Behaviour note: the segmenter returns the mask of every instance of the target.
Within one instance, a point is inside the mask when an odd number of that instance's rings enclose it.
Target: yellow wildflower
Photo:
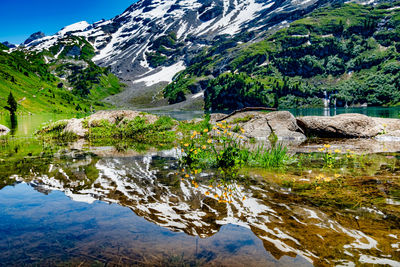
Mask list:
[[[202,149],[206,149],[207,147],[208,146],[204,145],[203,144]]]
[[[203,131],[204,133],[208,133],[210,131],[208,129],[204,129]]]
[[[214,197],[217,198],[220,196],[217,194],[215,194]]]
[[[337,178],[342,177],[340,176],[342,175],[338,174],[333,175],[336,177],[334,178]]]
[[[332,146],[328,144],[325,144],[324,147],[326,148],[330,148]]]
[[[206,193],[205,191],[205,195],[209,196],[207,195],[211,194],[207,191]]]
[[[337,149],[335,149],[334,152],[337,153],[341,153],[341,150]]]
[[[186,173],[185,178],[189,178],[190,176],[191,175],[187,174]]]
[[[188,147],[190,145],[187,143],[183,145],[186,147]]]
[[[217,130],[218,128],[214,126],[213,129],[213,130]]]
[[[325,148],[321,148],[319,149],[317,150],[321,152],[325,151]]]
[[[233,133],[229,132],[228,135],[231,136],[232,134]]]
[[[210,139],[206,142],[210,144],[212,143],[212,139]]]

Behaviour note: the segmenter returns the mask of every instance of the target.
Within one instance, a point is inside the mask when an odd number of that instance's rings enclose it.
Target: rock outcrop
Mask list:
[[[0,136],[5,135],[9,133],[10,129],[2,125],[0,125]]]
[[[88,130],[83,127],[83,119],[76,119],[74,118],[69,120],[66,126],[63,131],[64,133],[69,132],[67,133],[72,133],[78,136],[79,137],[84,137]]]
[[[376,136],[382,132],[382,128],[373,118],[360,114],[341,114],[333,117],[311,116],[297,118],[297,123],[307,136],[323,137],[330,138],[371,138]]]
[[[300,143],[306,140],[306,137],[296,123],[296,119],[289,111],[277,111],[268,113],[264,112],[251,111],[247,112],[238,113],[226,119],[227,122],[234,125],[236,124],[245,130],[244,135],[248,138],[253,138],[259,141],[267,141],[272,134],[275,134],[279,141],[282,141],[292,143]],[[213,114],[211,118],[211,123],[214,123],[224,117],[220,114]]]
[[[153,124],[154,122],[158,120],[158,116],[141,112],[128,110],[118,110],[114,111],[100,111],[84,119],[70,119],[67,124],[63,131],[63,132],[67,132],[75,134],[79,137],[84,137],[88,131],[88,129],[84,127],[83,123],[86,119],[89,127],[94,123],[105,120],[112,124],[118,124],[123,121],[136,119],[134,118],[139,117],[144,117],[149,124]]]
[[[372,118],[381,130],[379,134],[374,138],[380,141],[384,141],[389,142],[395,141],[400,142],[400,119],[377,118],[376,118]]]

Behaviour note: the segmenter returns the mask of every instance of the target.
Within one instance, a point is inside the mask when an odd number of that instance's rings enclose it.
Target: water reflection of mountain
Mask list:
[[[176,176],[176,162],[172,154],[166,153],[143,156],[117,157],[99,158],[90,154],[78,154],[68,157],[59,157],[51,160],[45,159],[40,165],[37,158],[35,167],[20,167],[21,173],[16,172],[11,178],[19,182],[28,182],[39,192],[47,193],[53,190],[60,190],[75,201],[91,203],[97,200],[127,206],[138,215],[156,224],[169,229],[204,238],[214,235],[223,225],[230,224],[240,225],[250,229],[262,240],[265,248],[277,259],[286,255],[293,257],[300,255],[317,265],[324,265],[362,263],[385,263],[391,265],[397,265],[400,258],[399,247],[400,230],[397,223],[373,210],[366,214],[357,214],[350,212],[326,209],[324,211],[300,201],[288,192],[274,189],[266,183],[254,180],[248,187],[238,186],[232,194],[232,203],[220,203],[213,195],[205,196],[205,192],[210,190],[206,184],[199,183],[199,187],[193,187],[189,181],[183,181]]]

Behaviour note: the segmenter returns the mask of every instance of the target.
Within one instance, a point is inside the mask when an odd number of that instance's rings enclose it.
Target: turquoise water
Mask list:
[[[350,108],[324,109],[320,108],[312,109],[290,109],[289,111],[296,116],[331,116],[346,113],[358,113],[376,117],[395,118],[399,118],[400,111],[400,107],[392,107],[388,108],[382,107],[368,107],[366,108]],[[34,132],[42,127],[46,123],[63,119],[69,119],[77,116],[72,114],[44,114],[40,114],[17,116],[17,124],[12,132],[13,135],[17,137],[28,137],[32,136]],[[190,120],[196,118],[201,118],[205,115],[203,111],[154,111],[153,114],[170,116],[178,120]],[[12,129],[12,124],[9,116],[5,115],[0,115],[0,124],[7,126],[8,128]]]
[[[369,116],[375,117],[392,118],[400,118],[400,107],[360,107],[358,108],[334,108],[326,109],[320,108],[298,109],[289,109],[290,112],[295,116],[333,116],[346,113],[356,113],[363,114]]]

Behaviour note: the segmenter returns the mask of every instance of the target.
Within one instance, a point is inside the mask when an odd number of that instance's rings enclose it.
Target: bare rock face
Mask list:
[[[0,125],[0,136],[5,135],[11,130],[6,127],[6,126]]]
[[[84,137],[88,130],[83,127],[83,119],[74,119],[76,118],[68,120],[68,124],[67,125],[64,129],[63,132],[67,132],[76,134],[79,137]]]
[[[378,126],[380,130],[380,133],[374,138],[380,141],[393,142],[400,142],[400,119],[377,118],[376,118],[372,118]]]
[[[88,120],[89,124],[89,126],[92,122],[97,121],[106,120],[110,123],[115,124],[121,121],[126,120],[132,120],[136,118],[137,117],[142,117],[146,118],[147,122],[151,124],[158,120],[159,117],[155,115],[150,114],[146,114],[142,112],[129,110],[117,110],[115,111],[100,111],[90,116]]]
[[[296,123],[296,119],[289,111],[280,111],[268,113],[262,112],[257,112],[246,112],[238,113],[226,119],[227,122],[234,125],[236,124],[245,130],[245,136],[249,138],[254,138],[260,141],[267,141],[273,132],[277,136],[278,140],[293,143],[300,143],[306,140],[306,137]]]
[[[92,115],[87,118],[88,125],[89,127],[96,122],[105,120],[112,124],[117,124],[123,121],[136,119],[134,118],[138,117],[144,117],[149,124],[152,124],[157,121],[159,117],[155,115],[150,114],[146,114],[142,112],[127,110],[118,110],[116,111],[100,111]],[[83,124],[84,119],[69,119],[67,125],[62,132],[68,132],[76,134],[79,137],[84,137],[88,131]]]
[[[343,114],[331,117],[311,116],[297,118],[297,124],[302,128],[306,135],[311,136],[333,138],[371,138],[376,136],[382,132],[382,128],[373,118],[360,114]]]
[[[266,118],[271,129],[278,138],[277,140],[302,142],[306,140],[306,136],[304,134],[302,130],[297,124],[296,119],[290,112],[286,111],[280,111],[276,112],[272,112],[267,114]]]

